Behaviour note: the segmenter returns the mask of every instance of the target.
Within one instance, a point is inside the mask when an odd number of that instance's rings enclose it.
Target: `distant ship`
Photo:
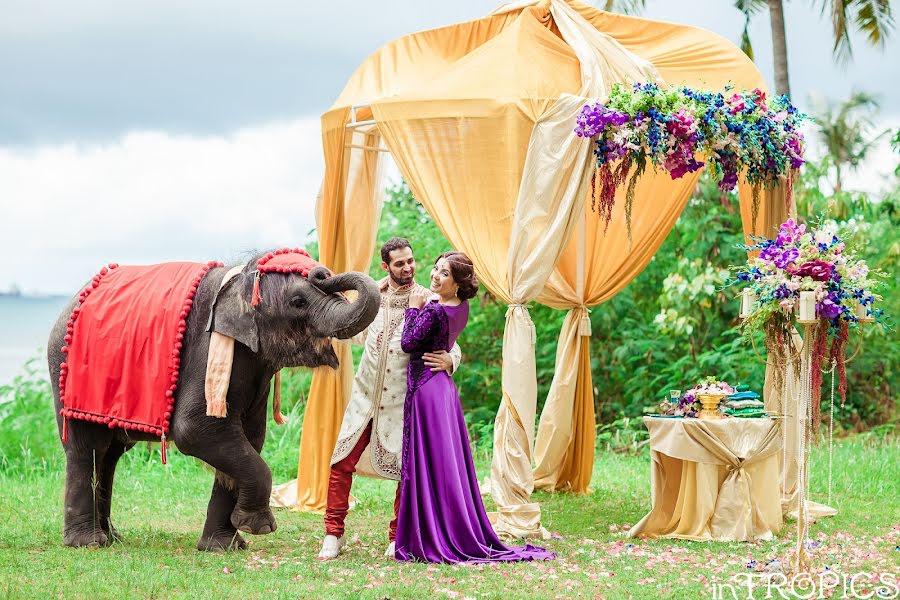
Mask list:
[[[23,294],[20,288],[16,285],[12,284],[7,291],[0,290],[0,297],[22,297]]]

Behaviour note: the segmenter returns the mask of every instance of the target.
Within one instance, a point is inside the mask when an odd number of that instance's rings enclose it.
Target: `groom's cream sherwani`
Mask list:
[[[360,474],[373,475],[396,480],[400,479],[404,406],[407,387],[407,369],[410,356],[401,350],[401,339],[405,316],[411,292],[415,289],[425,289],[414,282],[406,286],[395,288],[390,286],[387,277],[378,283],[381,290],[381,303],[378,315],[366,330],[351,339],[351,343],[365,345],[353,383],[351,396],[343,418],[341,428],[331,461],[332,466],[347,456],[355,446],[369,421],[372,420],[372,433],[369,446],[357,465]],[[461,352],[455,344],[450,353],[454,372],[459,364]]]

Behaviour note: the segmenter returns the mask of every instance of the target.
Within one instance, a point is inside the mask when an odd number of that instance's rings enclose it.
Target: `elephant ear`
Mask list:
[[[258,328],[255,319],[255,311],[240,296],[238,289],[242,277],[233,277],[220,288],[214,299],[209,321],[207,327],[207,331],[214,331],[233,338],[247,347],[254,353],[258,352],[259,344]]]

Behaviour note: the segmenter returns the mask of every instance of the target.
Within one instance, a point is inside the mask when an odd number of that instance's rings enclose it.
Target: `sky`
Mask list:
[[[314,204],[324,170],[318,116],[330,106],[355,68],[382,44],[405,34],[484,16],[500,3],[491,0],[344,2],[191,0],[81,0],[0,0],[0,223],[0,291],[15,285],[29,293],[72,293],[106,263],[150,263],[168,260],[234,260],[254,250],[302,244],[314,230]],[[854,36],[854,61],[846,67],[832,61],[829,24],[809,0],[790,0],[785,7],[793,100],[803,109],[812,109],[811,96],[841,100],[857,89],[873,93],[881,100],[880,127],[900,127],[900,43],[895,32],[885,52],[867,47],[860,36]],[[730,0],[648,0],[644,17],[704,27],[738,43],[744,20]],[[875,192],[896,160],[883,143],[869,164],[848,183]],[[750,26],[757,62],[769,82],[773,80],[767,13],[756,16]]]

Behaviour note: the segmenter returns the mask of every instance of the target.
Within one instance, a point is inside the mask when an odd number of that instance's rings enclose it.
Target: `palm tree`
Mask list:
[[[835,177],[833,188],[836,195],[843,191],[843,174],[848,170],[855,170],[864,160],[870,151],[883,134],[872,135],[872,131],[874,126],[871,117],[878,108],[878,104],[874,97],[864,92],[854,92],[848,99],[842,102],[821,101],[814,121],[817,133],[833,162]]]
[[[893,28],[893,17],[890,0],[810,0],[819,6],[823,13],[827,11],[831,16],[834,42],[833,51],[835,58],[842,63],[852,58],[851,29],[864,34],[871,45],[882,48],[886,38]],[[735,6],[745,15],[745,24],[741,46],[748,56],[753,59],[752,45],[749,36],[747,26],[751,17],[767,8],[769,12],[771,24],[776,93],[790,95],[786,38],[783,9],[783,0],[735,0]]]

